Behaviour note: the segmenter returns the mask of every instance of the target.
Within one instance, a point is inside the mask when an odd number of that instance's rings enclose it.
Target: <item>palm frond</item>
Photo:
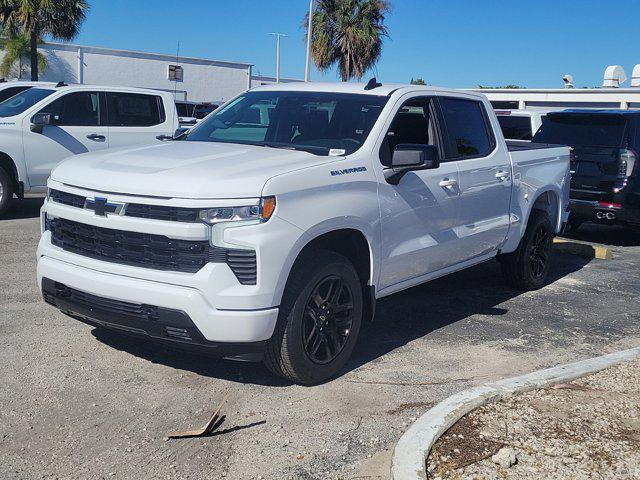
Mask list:
[[[390,10],[390,3],[386,0],[318,0],[317,7],[313,14],[312,53],[316,67],[321,71],[325,71],[337,65],[339,74],[343,81],[347,81],[353,78],[360,78],[379,61],[382,51],[383,39],[388,36],[388,30],[384,24],[385,16]]]

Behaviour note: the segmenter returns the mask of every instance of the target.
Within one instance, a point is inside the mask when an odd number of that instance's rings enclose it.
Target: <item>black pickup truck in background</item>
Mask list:
[[[533,138],[531,142],[562,144],[572,146],[570,206],[569,228],[577,228],[585,221],[611,224],[615,223],[640,227],[640,182],[639,178],[640,126],[640,111],[626,110],[567,110],[547,114],[540,128]]]

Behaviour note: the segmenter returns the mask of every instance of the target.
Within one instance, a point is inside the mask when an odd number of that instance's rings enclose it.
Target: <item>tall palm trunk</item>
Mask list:
[[[37,50],[38,40],[38,33],[34,28],[30,33],[30,57],[31,79],[33,81],[38,81],[38,54]]]

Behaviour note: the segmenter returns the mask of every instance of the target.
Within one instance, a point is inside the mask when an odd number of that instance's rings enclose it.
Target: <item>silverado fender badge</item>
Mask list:
[[[339,170],[335,170],[330,172],[332,177],[333,176],[337,176],[356,173],[361,172],[367,171],[366,167],[362,166],[358,167],[350,168]]]

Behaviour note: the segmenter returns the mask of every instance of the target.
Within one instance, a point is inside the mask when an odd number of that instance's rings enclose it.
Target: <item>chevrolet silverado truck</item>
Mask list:
[[[492,107],[482,94],[418,86],[384,85],[372,81],[367,84],[306,83],[265,86],[239,94],[177,140],[162,144],[78,155],[56,166],[48,182],[48,194],[41,213],[42,236],[37,253],[37,278],[45,301],[84,323],[206,350],[219,356],[241,360],[263,360],[270,370],[296,383],[310,385],[326,381],[341,371],[351,354],[363,324],[374,317],[375,300],[497,257],[508,280],[522,291],[543,287],[550,266],[552,239],[565,223],[569,189],[569,147],[505,142]]]

